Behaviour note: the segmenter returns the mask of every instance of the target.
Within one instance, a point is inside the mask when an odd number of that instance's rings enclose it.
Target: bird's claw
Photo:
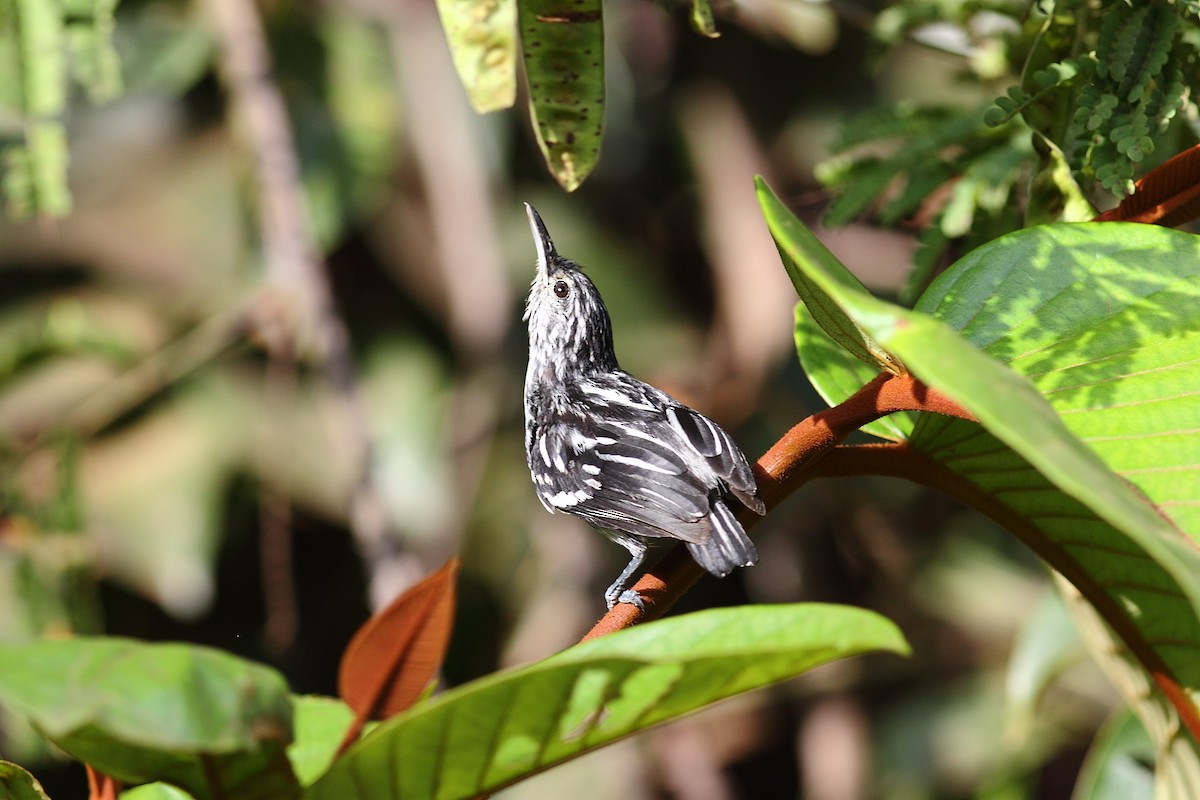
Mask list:
[[[614,598],[611,597],[607,598],[609,611],[617,604],[620,603],[630,604],[636,606],[640,611],[645,612],[645,605],[639,593],[632,589],[626,589]]]

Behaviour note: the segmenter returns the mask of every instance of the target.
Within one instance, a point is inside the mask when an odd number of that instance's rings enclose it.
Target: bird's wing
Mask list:
[[[709,486],[694,475],[673,429],[648,414],[614,413],[604,415],[564,413],[535,433],[530,455],[530,464],[538,494],[546,508],[577,514],[597,526],[649,537],[669,537],[691,542],[705,542],[711,535]]]
[[[765,513],[765,506],[757,494],[757,487],[753,471],[744,454],[728,434],[715,423],[700,413],[672,401],[665,409],[665,417],[687,445],[704,458],[710,469],[741,502],[759,514]]]

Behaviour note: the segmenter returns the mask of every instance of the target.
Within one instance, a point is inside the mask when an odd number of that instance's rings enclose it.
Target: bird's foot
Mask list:
[[[632,604],[637,607],[640,611],[645,611],[645,605],[639,593],[632,589],[626,589],[616,596],[605,597],[610,611],[618,603]]]

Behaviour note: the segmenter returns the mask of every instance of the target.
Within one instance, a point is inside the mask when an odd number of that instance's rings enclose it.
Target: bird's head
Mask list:
[[[536,272],[527,301],[524,317],[528,324],[530,344],[530,369],[546,379],[567,380],[572,373],[585,374],[616,369],[617,364],[613,349],[611,321],[597,289],[577,264],[559,255],[542,220],[532,205],[525,203],[538,256]]]

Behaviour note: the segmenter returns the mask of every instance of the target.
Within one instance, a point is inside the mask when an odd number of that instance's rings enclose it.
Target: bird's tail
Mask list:
[[[756,548],[724,501],[718,497],[713,499],[711,517],[713,534],[707,541],[696,543],[688,542],[687,547],[694,560],[709,573],[718,577],[725,577],[737,567],[753,565],[757,561],[758,555]]]

